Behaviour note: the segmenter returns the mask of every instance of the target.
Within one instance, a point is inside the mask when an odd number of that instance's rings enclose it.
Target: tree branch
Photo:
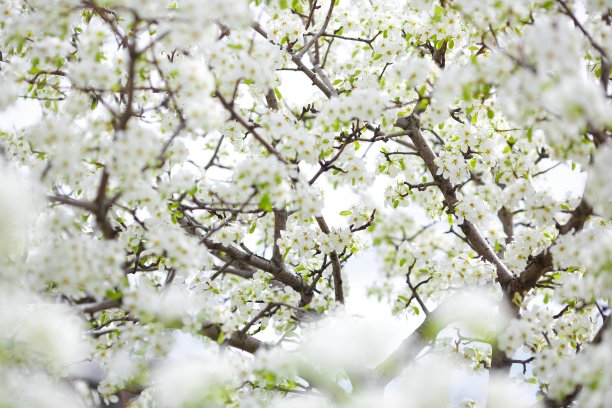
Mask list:
[[[305,66],[305,65],[302,61],[293,54],[287,51],[291,57],[293,63],[296,64],[297,68],[305,74],[312,82],[318,88],[323,92],[326,97],[331,98],[337,95],[337,91],[333,88],[328,87],[317,75],[314,71]],[[268,35],[258,23],[254,23],[252,27],[255,31],[259,33],[263,37],[268,39]]]
[[[295,57],[301,60],[301,59],[305,54],[318,40],[324,33],[331,19],[334,7],[336,0],[330,0],[329,8],[325,19],[323,24],[321,28],[313,37],[308,43],[306,43],[302,49],[295,53]]]
[[[334,283],[335,300],[340,303],[344,303],[343,285],[340,260],[336,251],[332,251],[330,255],[331,262],[332,266],[332,272]],[[322,232],[329,236],[330,230],[323,216],[317,216],[315,218]]]
[[[446,179],[438,174],[438,168],[435,163],[436,155],[423,136],[420,127],[420,121],[415,115],[398,118],[395,125],[405,130],[411,139],[416,149],[444,196],[447,206],[451,212],[458,202],[454,186]],[[495,265],[497,272],[497,281],[504,287],[508,285],[513,279],[513,274],[503,263],[483,236],[475,225],[470,220],[464,220],[460,227],[471,245],[479,256]]]

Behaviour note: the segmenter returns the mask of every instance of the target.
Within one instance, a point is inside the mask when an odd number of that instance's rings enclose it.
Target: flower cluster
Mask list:
[[[56,242],[50,242],[32,255],[31,265],[33,272],[40,282],[57,286],[59,290],[80,293],[82,297],[89,296],[99,299],[104,299],[108,291],[113,291],[117,286],[121,286],[124,278],[122,268],[122,263],[124,255],[120,244],[116,242],[108,242],[89,237],[67,237]],[[92,257],[85,256],[85,254],[99,254],[98,256]],[[96,274],[91,274],[92,270],[96,270]],[[57,256],[58,252],[61,256]]]
[[[260,198],[259,202],[262,209],[270,210],[273,204],[277,203],[281,205],[287,201],[289,197],[289,191],[287,183],[290,173],[288,167],[281,162],[274,156],[270,156],[263,158],[246,160],[238,165],[234,171],[234,183],[225,192],[228,196],[228,201],[237,200],[234,202],[249,202],[254,194],[259,194]],[[223,198],[223,189],[220,194]]]
[[[460,152],[453,150],[443,150],[438,156],[435,161],[435,163],[438,168],[437,175],[440,175],[455,185],[463,182],[469,177],[469,168],[467,163],[463,156]]]
[[[280,150],[285,157],[304,160],[305,162],[315,164],[319,158],[319,152],[316,146],[316,139],[298,124],[278,112],[272,112],[262,118],[261,124],[265,131],[266,139],[275,142],[280,142]]]
[[[507,266],[514,271],[522,271],[527,264],[529,258],[536,255],[549,246],[554,238],[554,233],[552,229],[548,227],[542,228],[528,228],[517,231],[512,242],[506,248],[506,254],[504,260]]]
[[[612,148],[608,145],[600,148],[594,158],[593,166],[590,172],[585,193],[589,201],[602,216],[609,218],[612,216],[612,201],[611,203],[612,192],[609,181],[607,176],[610,174],[612,162]]]
[[[465,196],[459,198],[459,201],[454,210],[454,214],[459,224],[463,223],[466,220],[473,222],[479,225],[482,225],[486,223],[491,213],[491,210],[486,201],[483,201],[480,197],[474,196]]]
[[[383,96],[377,89],[366,89],[353,90],[350,95],[333,99],[327,102],[322,108],[322,112],[317,116],[317,120],[325,130],[333,129],[336,130],[341,126],[346,126],[351,120],[355,119],[372,122],[376,120],[382,113],[385,101]]]

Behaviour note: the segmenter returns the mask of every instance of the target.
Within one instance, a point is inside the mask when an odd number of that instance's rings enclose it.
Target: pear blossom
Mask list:
[[[612,227],[609,183],[612,129],[610,1],[474,0],[398,1],[125,0],[89,1],[2,0],[0,9],[0,406],[267,407],[477,407],[610,406],[611,365]]]

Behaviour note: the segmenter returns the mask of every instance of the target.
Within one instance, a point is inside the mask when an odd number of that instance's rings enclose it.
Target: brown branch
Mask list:
[[[591,344],[596,344],[594,345],[600,344],[603,338],[603,335],[606,330],[610,327],[611,323],[611,317],[612,315],[608,315],[604,317],[603,318],[602,326],[601,326],[591,342]]]
[[[294,64],[296,64],[297,68],[305,74],[312,82],[318,88],[329,98],[337,96],[337,91],[332,87],[328,87],[317,75],[314,71],[305,66],[303,62],[293,54],[289,53]],[[268,39],[268,35],[258,23],[254,23],[252,27],[255,31],[259,33],[264,38]]]
[[[47,198],[49,201],[56,202],[88,211],[94,215],[97,223],[105,239],[112,239],[117,235],[117,231],[113,228],[107,217],[109,210],[119,197],[118,195],[106,200],[106,190],[109,179],[109,175],[104,168],[97,190],[97,194],[93,201],[87,201],[74,199],[60,194],[48,195]]]
[[[572,211],[572,215],[566,224],[560,225],[556,225],[560,235],[564,235],[568,233],[572,230],[578,231],[582,229],[588,218],[593,212],[592,206],[586,202],[583,196],[583,198],[577,207]]]
[[[458,202],[455,188],[450,181],[438,174],[438,168],[435,163],[436,155],[423,136],[420,127],[420,121],[415,115],[407,117],[398,118],[395,125],[406,131],[411,139],[415,147],[438,186],[444,197],[447,206],[451,212]],[[497,281],[504,287],[508,285],[513,279],[513,274],[503,263],[475,225],[470,220],[464,220],[460,227],[470,244],[478,254],[479,256],[495,265],[497,272]]]
[[[279,111],[279,107],[277,99],[273,89],[268,89],[268,90],[265,97],[269,108],[275,111]]]
[[[227,344],[233,347],[247,352],[253,354],[258,350],[262,348],[268,348],[271,346],[251,336],[247,336],[237,331],[230,334],[228,338],[223,341],[224,344]],[[218,342],[222,332],[221,331],[218,324],[212,323],[204,323],[200,332],[203,335],[213,340]]]
[[[126,91],[127,98],[126,107],[117,124],[116,130],[125,130],[128,122],[132,115],[133,111],[134,88],[135,84],[135,73],[136,61],[140,54],[136,49],[136,46],[134,42],[128,42],[128,51],[129,55],[128,66],[128,71]]]
[[[270,345],[250,336],[247,336],[239,332],[233,332],[224,342],[233,347],[251,353],[255,353],[258,349],[271,347]],[[121,299],[115,299],[113,300],[107,300],[81,308],[81,313],[93,314],[104,310],[121,307],[122,301]],[[212,323],[204,323],[200,332],[203,335],[217,342],[221,334],[221,331],[218,324]],[[96,335],[101,335],[106,333],[97,332]]]
[[[245,279],[249,279],[253,277],[255,271],[246,269],[241,269],[229,267],[228,267],[222,272],[225,274],[229,274],[241,277]]]
[[[411,298],[406,306],[407,308],[410,304],[412,299],[416,299],[426,316],[430,314],[429,310],[426,306],[420,295],[418,293],[418,288],[423,285],[429,282],[432,278],[431,276],[415,285],[412,284],[410,276],[414,267],[416,263],[416,258],[409,267],[408,271],[406,275],[406,282],[411,290],[412,294]]]
[[[329,8],[325,19],[323,24],[321,28],[313,37],[307,44],[295,54],[295,57],[301,60],[301,59],[305,54],[318,40],[324,33],[331,19],[336,0],[330,0]]]
[[[105,300],[101,302],[87,305],[81,308],[80,311],[87,314],[93,314],[104,310],[116,308],[120,307],[122,303],[122,299],[113,299],[111,300]]]
[[[427,315],[424,320],[400,345],[385,361],[375,368],[375,374],[382,385],[389,382],[398,375],[407,363],[414,360],[417,355],[429,344],[436,339],[438,333],[450,323],[445,317],[446,312],[444,309],[446,305],[454,303],[456,295],[451,295],[442,302],[437,308]]]
[[[273,315],[279,310],[281,306],[277,304],[269,303],[255,316],[251,320],[245,324],[246,325],[237,332],[241,335],[246,335],[249,329],[260,320],[264,318],[264,317],[268,317]]]
[[[210,281],[212,281],[216,279],[220,274],[224,273],[224,272],[235,260],[236,259],[231,259],[228,261],[211,276]]]
[[[278,210],[274,209],[274,236],[272,261],[277,265],[282,266],[283,264],[283,259],[278,242],[281,236],[282,231],[286,230],[288,213],[286,209]]]
[[[216,92],[216,96],[220,101],[225,108],[230,114],[232,119],[234,119],[240,123],[269,153],[277,157],[281,162],[286,164],[287,162],[278,152],[275,148],[262,137],[252,124],[248,123],[243,117],[236,112],[233,106],[233,102],[229,102],[218,92]]]
[[[521,274],[513,285],[513,291],[521,293],[527,291],[533,288],[544,274],[553,269],[553,262],[552,255],[549,248],[532,257],[532,261]],[[592,213],[593,209],[583,198],[578,206],[572,212],[570,219],[564,224],[557,224],[559,235],[563,235],[567,234],[573,230],[578,231],[582,229],[588,218]]]
[[[509,244],[513,241],[514,235],[514,229],[513,216],[512,212],[505,207],[501,207],[498,211],[497,215],[502,225],[503,230],[506,236],[505,242],[507,246]],[[499,256],[503,258],[504,251],[503,247],[499,252]]]
[[[350,41],[361,42],[366,43],[371,49],[372,47],[372,42],[381,34],[381,30],[378,33],[371,38],[367,39],[366,38],[352,37],[343,36],[341,35],[324,33],[323,36],[326,37],[335,38]]]
[[[583,26],[564,0],[556,0],[561,6],[563,8],[564,14],[571,18],[574,24],[585,36],[588,40],[591,45],[601,54],[603,58],[607,59],[607,53],[605,49],[600,45],[596,42],[589,32]]]
[[[286,209],[274,209],[274,222],[273,251],[272,260],[277,266],[283,267],[283,259],[278,242],[281,236],[282,231],[286,230],[288,214]],[[274,111],[279,111],[279,105],[273,89],[268,89],[265,97],[269,108]]]
[[[48,195],[47,198],[50,201],[64,204],[92,212],[94,212],[96,208],[95,204],[91,202],[74,199],[63,195],[56,194],[54,195]]]
[[[205,236],[201,231],[205,229],[200,223],[188,214],[179,219],[179,224],[190,234],[198,237],[205,246],[214,253],[219,253],[218,257],[233,259],[243,264],[268,273],[274,276],[275,280],[285,285],[289,286],[301,295],[301,299],[302,305],[308,304],[312,298],[312,292],[304,282],[303,278],[298,274],[291,273],[284,265],[278,265],[274,262],[247,250],[238,248],[232,245],[227,246],[216,242]]]
[[[338,255],[336,251],[331,251],[330,256],[332,267],[332,273],[334,284],[335,299],[337,302],[344,303],[344,298],[342,277],[342,273],[340,261]],[[329,236],[330,230],[323,216],[317,216],[315,218],[322,232]]]
[[[226,246],[208,239],[203,242],[209,249],[222,251],[232,258],[242,262],[255,268],[270,273],[279,281],[291,287],[298,292],[302,292],[305,286],[302,278],[298,275],[292,273],[285,269],[278,266],[273,262],[267,259],[252,253],[248,253],[234,246]]]

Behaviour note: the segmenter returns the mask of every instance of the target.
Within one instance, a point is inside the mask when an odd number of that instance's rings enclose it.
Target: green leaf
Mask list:
[[[292,0],[292,9],[293,9],[300,13],[303,13],[304,10],[301,4],[301,0]]]
[[[406,258],[402,258],[399,263],[400,267],[404,266],[406,264],[407,260]]]
[[[106,297],[110,300],[114,300],[121,299],[123,295],[121,292],[109,289],[109,290],[106,291]]]
[[[340,124],[339,120],[336,120],[333,124],[332,126],[333,130],[337,132],[340,128]]]
[[[487,116],[489,119],[493,119],[495,115],[495,112],[489,108],[487,106]]]
[[[423,110],[428,106],[429,102],[430,101],[426,98],[420,100],[417,106],[418,109]]]
[[[288,8],[288,1],[286,0],[280,0],[280,7],[281,9],[285,9]]]
[[[406,169],[406,166],[404,160],[405,159],[400,159],[399,161],[398,159],[398,163],[399,163],[402,170],[403,171],[407,170]]]
[[[197,185],[194,185],[193,187],[186,191],[189,195],[193,196],[198,192],[198,188]]]
[[[342,216],[347,216],[352,214],[352,211],[348,210],[344,210],[346,211],[341,211],[339,214]]]
[[[274,94],[275,92],[276,98],[280,101],[282,99],[282,95],[279,90],[279,89],[275,87],[274,90]]]
[[[264,211],[268,212],[272,212],[272,203],[271,201],[268,193],[265,193],[261,198],[259,204],[259,208]]]

